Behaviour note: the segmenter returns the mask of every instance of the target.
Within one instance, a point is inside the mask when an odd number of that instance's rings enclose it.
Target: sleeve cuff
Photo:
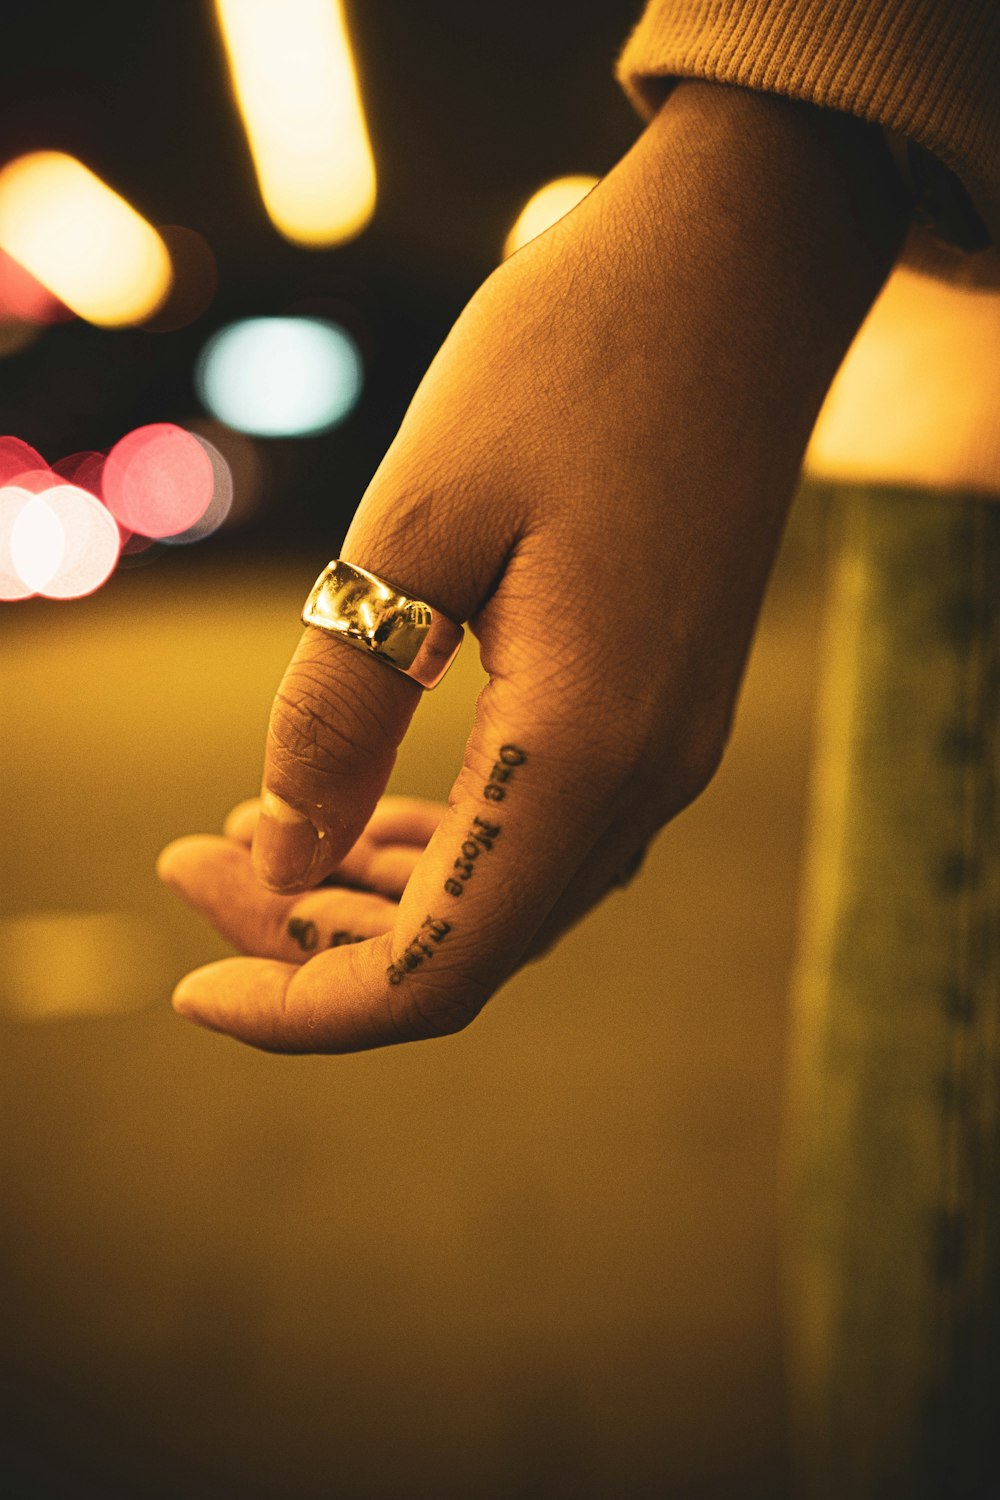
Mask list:
[[[699,78],[778,94],[849,113],[882,126],[914,200],[916,222],[903,255],[913,267],[952,279],[1000,286],[1000,64],[1000,6],[992,0],[896,0],[885,6],[842,0],[651,0],[619,57],[615,74],[640,116],[651,119],[678,78]]]

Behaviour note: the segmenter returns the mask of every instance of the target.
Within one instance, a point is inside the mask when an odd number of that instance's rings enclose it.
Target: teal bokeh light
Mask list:
[[[350,413],[360,396],[363,380],[362,358],[351,336],[336,324],[311,318],[276,317],[241,320],[218,331],[201,351],[196,368],[196,386],[206,408],[217,419],[233,429],[259,436],[293,436],[317,433],[334,427]]]

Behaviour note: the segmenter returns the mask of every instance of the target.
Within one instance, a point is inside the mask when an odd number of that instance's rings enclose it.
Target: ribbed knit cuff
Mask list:
[[[995,0],[809,0],[651,0],[618,60],[616,75],[636,109],[647,119],[656,111],[674,81],[691,76],[777,94],[850,113],[919,143],[959,177],[992,240],[992,249],[972,255],[950,252],[932,242],[925,228],[918,225],[906,250],[910,263],[953,278],[1000,285],[1000,85],[1000,4]]]

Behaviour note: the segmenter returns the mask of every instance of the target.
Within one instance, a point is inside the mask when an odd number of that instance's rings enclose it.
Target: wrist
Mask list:
[[[774,96],[697,80],[679,82],[621,167],[629,207],[666,246],[659,292],[673,302],[685,297],[703,346],[726,351],[720,374],[732,371],[734,382],[751,381],[762,399],[790,421],[799,413],[802,446],[835,371],[895,262],[909,222],[910,203],[879,129],[852,117]]]

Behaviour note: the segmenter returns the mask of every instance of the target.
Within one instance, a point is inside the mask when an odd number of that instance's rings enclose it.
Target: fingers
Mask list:
[[[259,817],[260,797],[253,797],[242,801],[234,806],[225,817],[223,825],[223,834],[228,838],[244,845],[249,848],[252,842],[253,834]]]
[[[320,950],[360,942],[389,931],[396,912],[396,903],[382,895],[341,888],[323,888],[295,897],[281,896],[262,887],[252,869],[249,850],[227,838],[194,836],[175,841],[162,852],[157,866],[158,874],[216,927],[222,936],[245,953],[299,964]],[[410,850],[411,869],[418,855]]]
[[[420,847],[415,845],[375,845],[362,836],[345,858],[325,880],[324,885],[351,886],[376,891],[383,895],[396,899],[400,897],[419,857]]]
[[[408,844],[424,846],[436,830],[447,809],[444,803],[411,797],[383,796],[378,802],[366,827],[366,833],[378,844]]]
[[[445,809],[442,804],[416,798],[382,797],[363,832],[327,880],[338,885],[351,885],[373,890],[392,897],[399,897],[410,875],[419,852],[439,823]],[[239,804],[227,815],[224,825],[225,835],[249,848],[258,822],[261,798],[253,798]]]
[[[505,976],[512,972],[586,856],[614,818],[615,789],[622,783],[622,765],[592,733],[584,741],[576,724],[516,709],[525,696],[517,682],[496,678],[482,694],[476,723],[448,809],[414,868],[388,933],[363,943],[320,952],[302,965],[280,967],[260,959],[230,960],[198,970],[179,985],[174,1002],[181,1013],[256,1046],[285,1051],[344,1051],[447,1034],[467,1024]]]

